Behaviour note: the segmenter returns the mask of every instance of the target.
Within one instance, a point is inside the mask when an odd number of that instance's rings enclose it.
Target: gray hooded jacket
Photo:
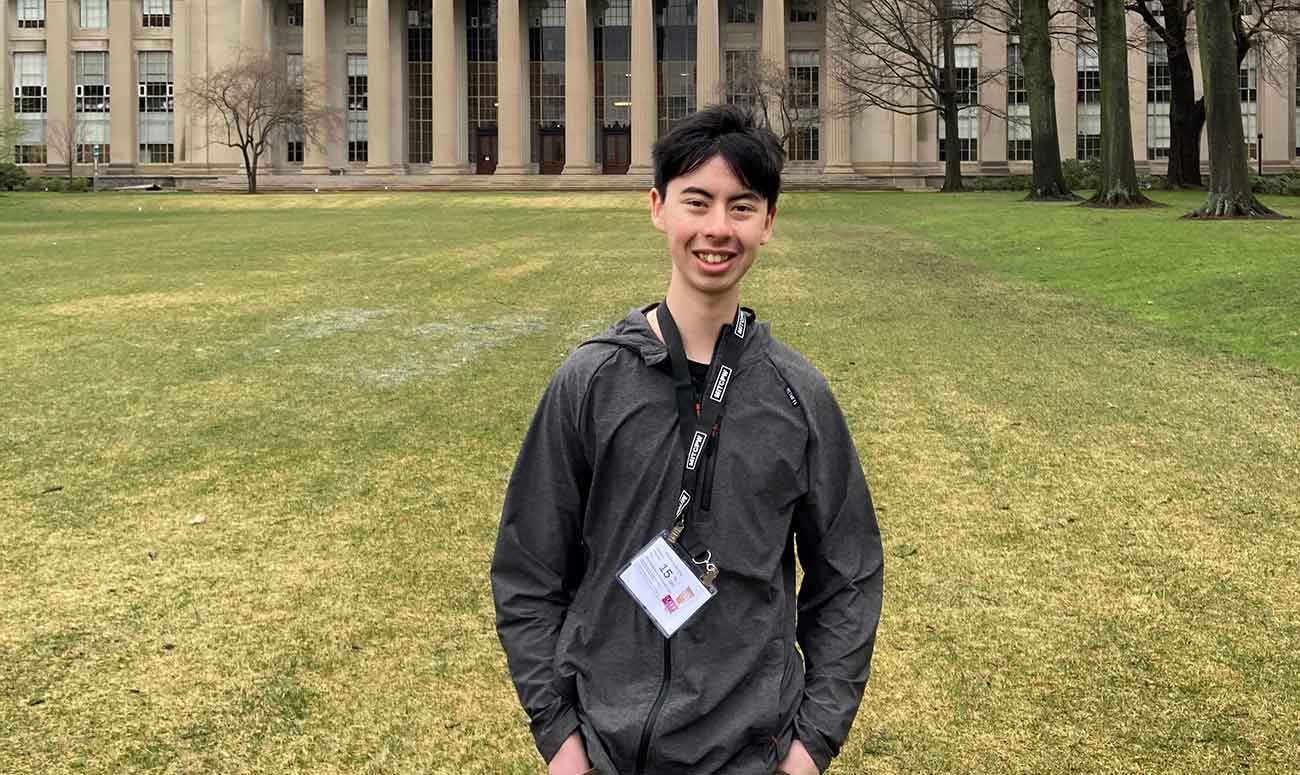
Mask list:
[[[510,478],[491,572],[500,640],[538,748],[548,762],[571,733],[580,730],[592,763],[606,775],[771,774],[796,736],[824,770],[849,732],[867,680],[882,598],[883,570],[880,537],[864,475],[846,424],[825,380],[804,358],[772,338],[766,323],[759,326],[732,377],[716,453],[705,464],[703,489],[689,527],[721,567],[717,597],[668,641],[615,579],[619,571],[654,536],[672,524],[685,456],[666,350],[646,321],[645,309],[634,311],[604,334],[580,346],[557,371],[542,398]],[[795,547],[804,575],[796,594]]]

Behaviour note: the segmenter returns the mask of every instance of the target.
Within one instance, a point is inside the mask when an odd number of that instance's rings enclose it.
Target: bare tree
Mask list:
[[[818,81],[793,66],[788,67],[778,62],[759,58],[756,51],[750,60],[740,62],[724,76],[721,92],[732,96],[737,103],[749,109],[763,126],[771,130],[780,140],[783,147],[789,147],[790,140],[797,134],[819,124],[824,119],[851,114],[851,106],[841,106],[832,109],[820,103]]]
[[[1205,99],[1196,95],[1192,52],[1197,46],[1196,33],[1192,30],[1196,7],[1196,0],[1134,0],[1125,7],[1143,20],[1145,27],[1142,35],[1130,44],[1146,52],[1154,42],[1163,44],[1166,50],[1170,77],[1170,95],[1169,110],[1170,132],[1169,162],[1166,184],[1169,189],[1201,188],[1203,184],[1200,168],[1200,142],[1206,119]],[[1274,46],[1269,43],[1294,40],[1300,30],[1300,0],[1243,0],[1232,4],[1234,17],[1232,35],[1236,45],[1236,62],[1239,67],[1252,49],[1258,55],[1257,71],[1265,77],[1286,84],[1293,64],[1289,58],[1276,55],[1290,50],[1288,45]]]
[[[193,76],[182,97],[197,115],[208,116],[208,142],[241,150],[250,193],[256,193],[259,162],[277,139],[293,137],[318,146],[336,134],[341,123],[340,118],[325,105],[323,84],[291,75],[284,61],[267,55],[241,50],[231,64],[202,76]]]
[[[65,119],[54,119],[47,122],[46,135],[47,149],[56,150],[66,164],[67,178],[69,182],[73,180],[78,149],[86,143],[88,132],[88,124],[79,113],[73,112]]]
[[[1007,15],[1014,25],[1018,20],[1021,37],[1020,51],[1030,116],[1032,175],[1032,188],[1027,199],[1036,201],[1071,200],[1076,199],[1065,180],[1061,159],[1055,99],[1055,83],[1051,62],[1052,36],[1052,21],[1056,13],[1049,6],[1049,0],[1024,0],[1021,16],[1017,19],[1013,9],[1008,9]]]
[[[1186,217],[1192,218],[1235,218],[1282,217],[1258,201],[1252,191],[1242,123],[1238,76],[1243,26],[1239,0],[1200,0],[1197,10],[1197,31],[1205,94],[1206,119],[1210,143],[1210,182],[1205,203]]]
[[[986,22],[980,20],[985,7],[982,0],[828,0],[834,10],[827,22],[828,48],[837,65],[834,71],[856,109],[876,108],[906,115],[938,114],[944,122],[945,175],[942,191],[962,191],[958,124],[962,112],[980,110],[1005,117],[1003,106],[980,105],[970,99],[983,83],[1005,76],[1005,69],[980,69],[975,78],[959,82],[955,40],[962,33]]]
[[[1098,189],[1087,204],[1096,207],[1127,207],[1146,206],[1151,204],[1138,187],[1132,138],[1127,60],[1128,51],[1123,0],[1098,0],[1096,4],[1101,105],[1101,173]]]

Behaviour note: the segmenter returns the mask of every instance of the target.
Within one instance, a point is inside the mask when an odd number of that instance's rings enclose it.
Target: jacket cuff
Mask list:
[[[795,736],[803,745],[817,766],[820,772],[825,772],[829,766],[835,754],[827,744],[818,730],[810,725],[806,720],[796,717],[795,726]]]
[[[545,763],[549,764],[567,738],[580,728],[575,708],[567,700],[559,700],[555,704],[533,718],[530,726],[537,748]]]

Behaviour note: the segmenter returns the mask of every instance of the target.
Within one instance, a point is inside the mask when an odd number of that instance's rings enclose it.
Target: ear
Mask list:
[[[773,205],[769,210],[766,216],[760,241],[760,245],[765,244],[771,239],[774,227],[774,223],[777,212],[777,208]]]
[[[652,187],[649,193],[650,214],[652,222],[656,229],[661,232],[666,232],[666,226],[663,212],[664,202],[660,197],[656,188]]]

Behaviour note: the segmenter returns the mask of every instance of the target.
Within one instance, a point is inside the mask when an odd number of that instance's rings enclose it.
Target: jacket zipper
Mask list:
[[[710,511],[715,469],[715,459],[719,442],[722,418],[720,415],[710,432],[710,437],[705,449],[705,457],[700,507],[701,511]]]
[[[636,775],[643,775],[647,762],[653,728],[669,691],[671,674],[671,657],[670,640],[664,639],[664,663],[663,678],[659,692],[652,707],[643,730],[639,744],[635,771]]]

